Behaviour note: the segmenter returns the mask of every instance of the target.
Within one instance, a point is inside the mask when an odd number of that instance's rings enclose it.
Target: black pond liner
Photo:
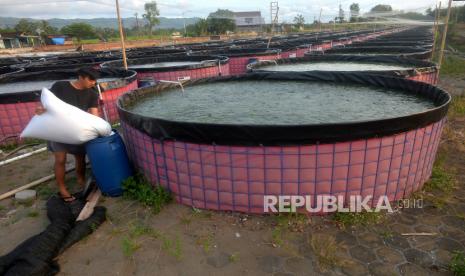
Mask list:
[[[23,72],[25,70],[22,68],[12,68],[9,66],[2,66],[4,67],[0,67],[0,78],[2,78],[12,74]]]
[[[94,212],[88,219],[78,222],[74,222],[77,216],[84,205],[86,201],[78,199],[72,203],[64,203],[61,199],[56,196],[52,196],[46,203],[47,213],[50,223],[43,232],[31,237],[20,244],[12,251],[5,255],[0,257],[0,275],[56,275],[60,270],[55,258],[75,243],[87,236],[97,229],[106,219],[106,208],[98,206],[94,208]]]
[[[248,65],[247,67],[250,72],[277,72],[270,70],[262,70],[261,68],[265,66],[284,64],[314,63],[333,62],[355,62],[366,63],[383,64],[407,66],[413,67],[411,69],[397,70],[377,70],[363,71],[353,70],[348,72],[366,73],[369,74],[376,74],[390,76],[404,77],[404,78],[417,75],[419,72],[420,74],[435,72],[437,69],[436,64],[431,62],[414,59],[409,59],[401,57],[391,56],[370,56],[348,55],[316,55],[310,56],[309,55],[299,58],[294,58],[278,59],[274,61],[259,61]],[[318,70],[309,70],[313,72]]]
[[[51,80],[59,81],[64,79],[77,78],[77,70],[63,70],[59,71],[26,72],[11,74],[0,79],[0,84],[13,83],[17,82],[19,86],[21,82],[38,80],[36,81]],[[136,80],[137,74],[135,71],[110,68],[99,69],[101,79],[102,78],[120,78],[116,80],[105,82],[99,82],[103,91],[125,86],[130,83]],[[40,98],[41,90],[35,90],[33,91],[26,91],[11,93],[0,93],[0,104],[33,102],[36,101]]]
[[[50,71],[51,70],[60,70],[75,69],[83,67],[94,67],[106,61],[113,60],[120,58],[119,56],[113,56],[111,57],[88,57],[69,59],[52,60],[48,60],[41,62],[34,62],[17,65],[17,67],[24,68],[26,72]]]
[[[427,49],[419,47],[403,47],[399,46],[385,47],[370,47],[347,47],[335,48],[329,49],[324,51],[324,54],[358,54],[362,55],[366,54],[391,55],[410,58],[419,59],[423,60],[431,58],[431,49]],[[304,54],[307,55],[312,55],[312,52]]]
[[[207,83],[249,80],[268,81],[293,81],[326,82],[372,86],[394,89],[429,99],[435,104],[435,108],[422,112],[399,117],[368,121],[322,124],[294,125],[253,125],[196,123],[168,120],[144,116],[130,111],[126,108],[148,96],[169,89],[178,88],[172,84],[161,84],[152,87],[139,89],[122,95],[118,100],[118,112],[122,121],[153,138],[163,141],[170,140],[203,144],[234,145],[254,146],[261,145],[295,145],[325,143],[331,143],[391,135],[426,126],[439,121],[446,116],[451,98],[448,93],[435,86],[399,78],[359,73],[321,72],[279,72],[275,73],[254,73],[238,76],[219,77],[195,80],[184,83],[184,87],[194,85]]]
[[[231,57],[229,58],[236,57],[259,56],[264,56],[278,54],[282,51],[280,49],[264,48],[226,48],[224,49],[217,49],[201,51],[193,51],[188,54],[194,57],[206,55],[217,55]]]
[[[357,47],[364,46],[374,47],[393,46],[414,47],[432,48],[432,44],[430,42],[420,41],[385,41],[369,40],[367,41],[357,41],[351,42],[353,43],[345,46],[348,47]]]
[[[229,58],[224,56],[213,56],[209,55],[205,56],[192,56],[184,55],[182,56],[169,56],[153,57],[134,59],[128,59],[127,62],[128,66],[131,66],[130,70],[133,70],[137,72],[167,72],[179,70],[193,69],[197,69],[218,66],[219,62],[221,65],[229,63]],[[137,67],[137,65],[141,65],[157,63],[166,62],[183,62],[181,61],[191,62],[193,61],[202,62],[197,64],[192,64],[180,65],[165,67]],[[101,68],[123,68],[123,63],[121,59],[116,61],[112,61],[101,64]]]

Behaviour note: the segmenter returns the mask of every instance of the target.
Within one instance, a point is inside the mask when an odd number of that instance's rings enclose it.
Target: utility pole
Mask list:
[[[319,19],[319,32],[323,31],[322,30],[322,24],[321,20],[322,12],[322,8],[320,8]]]
[[[449,21],[450,17],[451,11],[452,0],[449,0],[447,13],[445,21],[445,25],[444,27],[441,45],[440,53],[438,61],[438,79],[439,77],[439,73],[441,68],[444,52],[445,47]]]
[[[137,34],[141,33],[140,32],[139,25],[138,14],[136,11],[135,16],[136,20],[136,24]]]
[[[126,55],[126,51],[125,46],[123,29],[121,17],[120,15],[119,2],[118,0],[114,0],[116,1],[116,8],[118,21],[120,37],[121,41],[122,52],[123,62],[124,67],[126,70],[128,69]]]
[[[184,37],[187,37],[186,25],[185,16],[185,12],[182,12],[183,21],[184,29]]]

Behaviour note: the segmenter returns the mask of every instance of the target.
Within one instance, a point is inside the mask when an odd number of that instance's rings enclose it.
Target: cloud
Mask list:
[[[115,0],[28,0],[26,5],[23,1],[13,0],[0,0],[0,16],[43,18],[84,18],[107,17],[115,17]],[[389,3],[394,9],[421,12],[435,5],[436,0],[415,1],[395,0],[374,1],[370,0],[280,0],[280,20],[290,22],[296,14],[302,14],[307,22],[312,22],[314,17],[318,17],[321,8],[323,18],[334,18],[338,13],[340,3],[347,16],[350,4],[355,2],[360,4],[362,14],[368,11],[377,3]],[[157,0],[161,16],[168,17],[181,17],[183,13],[187,17],[204,17],[219,8],[237,11],[260,10],[267,23],[270,19],[269,0]],[[140,14],[144,14],[144,4],[151,0],[119,0],[123,17],[133,16],[136,12]],[[448,4],[443,0],[443,6]]]

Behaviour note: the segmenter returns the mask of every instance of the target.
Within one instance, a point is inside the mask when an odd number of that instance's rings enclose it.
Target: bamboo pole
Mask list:
[[[435,19],[434,23],[433,40],[433,46],[432,50],[431,61],[433,61],[434,55],[435,55],[437,39],[437,34],[439,27],[439,22],[441,5],[441,1],[439,1],[439,9],[437,5],[436,6]]]
[[[125,69],[127,70],[128,68],[127,64],[126,51],[124,39],[124,35],[123,30],[121,17],[120,15],[119,2],[120,1],[116,0],[116,8],[118,21],[120,37],[121,41],[122,52],[123,58],[123,64]]]
[[[446,39],[447,35],[448,27],[451,11],[452,0],[449,0],[447,14],[446,16],[444,29],[442,39],[440,53],[438,61],[438,79],[441,68],[442,62],[444,54],[444,51],[446,43]]]
[[[36,186],[47,181],[51,180],[55,178],[55,174],[51,174],[49,175],[34,181],[22,186],[8,192],[1,195],[0,196],[0,200],[2,200],[9,197],[14,195],[19,192]],[[65,173],[67,173],[75,169],[73,166],[72,168],[70,168],[66,169]]]

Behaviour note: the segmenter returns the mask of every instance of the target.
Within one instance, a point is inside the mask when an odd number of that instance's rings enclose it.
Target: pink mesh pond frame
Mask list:
[[[281,58],[281,54],[271,54],[269,55],[259,55],[255,56],[239,57],[229,57],[229,71],[231,75],[237,75],[246,73],[247,69],[247,63],[248,65],[250,59],[267,60],[272,60]]]
[[[180,70],[160,72],[138,72],[138,79],[140,80],[145,78],[150,77],[156,80],[160,80],[177,81],[181,78],[189,77],[191,79],[199,79],[203,78],[219,76],[219,75],[226,76],[230,75],[230,68],[228,63],[224,64],[221,64],[219,68],[215,66],[200,68]]]
[[[412,193],[420,189],[430,176],[445,119],[425,127],[385,137],[327,144],[292,146],[255,147],[206,145],[169,141],[162,141],[152,138],[122,121],[122,125],[128,153],[136,168],[140,171],[155,185],[159,184],[173,192],[176,199],[179,203],[200,208],[237,211],[251,213],[263,213],[263,195],[341,195],[347,197],[353,195],[372,195],[375,203],[378,197],[385,195],[392,201],[407,197]]]
[[[38,101],[30,101],[32,102],[16,103],[0,104],[0,141],[9,136],[18,136],[26,126],[34,115]],[[135,80],[126,85],[118,88],[106,90],[102,94],[104,104],[111,123],[116,123],[119,119],[119,117],[116,106],[116,99],[122,94],[137,88],[137,81]],[[103,118],[103,113],[100,107],[100,113]],[[7,140],[2,143],[8,142]]]

